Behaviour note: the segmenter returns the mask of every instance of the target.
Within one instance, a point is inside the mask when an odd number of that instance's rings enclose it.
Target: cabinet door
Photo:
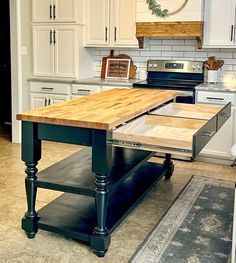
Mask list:
[[[77,38],[78,38],[77,33],[77,27],[75,26],[59,26],[54,28],[54,37],[55,57],[54,76],[61,77],[76,77],[78,73],[77,70],[77,59],[78,55],[77,52],[78,46],[77,48],[78,43]]]
[[[85,45],[90,46],[108,46],[109,44],[109,0],[86,0],[85,3]]]
[[[57,95],[51,94],[49,97],[49,105],[52,105],[57,103],[64,102],[70,99],[71,98],[67,95]]]
[[[231,116],[227,121],[220,129],[217,133],[206,146],[201,153],[213,156],[217,156],[223,158],[230,158],[231,156],[230,151],[233,144],[233,121],[234,115],[232,109],[232,113]]]
[[[115,46],[131,46],[138,47],[138,42],[136,36],[136,0],[114,0],[111,5],[111,25],[110,32],[112,37],[111,38],[111,44]]]
[[[47,106],[49,101],[49,95],[45,94],[43,94],[31,93],[30,96],[30,108],[33,109],[39,108],[42,107]]]
[[[77,0],[54,0],[54,21],[57,22],[76,22],[77,18]]]
[[[230,47],[235,45],[235,0],[207,0],[205,1],[204,22],[204,46],[214,46],[225,47],[229,46]]]
[[[54,72],[54,55],[53,34],[53,28],[48,26],[34,26],[33,29],[33,69],[34,75],[39,76],[53,76]]]
[[[32,3],[32,8],[33,22],[48,22],[53,21],[53,0],[33,0]]]

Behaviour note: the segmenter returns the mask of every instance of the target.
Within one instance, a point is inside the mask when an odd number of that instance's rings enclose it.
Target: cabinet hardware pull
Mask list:
[[[54,29],[53,34],[54,46],[56,43],[56,31]]]
[[[41,87],[42,90],[49,90],[51,91],[55,88],[47,87]]]
[[[115,32],[114,39],[115,43],[117,40],[117,27],[115,27]]]
[[[106,43],[108,39],[107,33],[108,29],[109,28],[105,27],[105,39]]]
[[[233,36],[234,26],[232,24],[231,29],[231,43],[233,40]]]
[[[53,19],[57,18],[56,17],[56,7],[57,6],[53,5]]]
[[[214,97],[205,97],[209,100],[217,100],[224,101],[224,98]]]
[[[91,91],[92,90],[81,89],[77,89],[77,94],[80,95],[85,95],[85,94],[89,95]]]
[[[223,112],[219,114],[219,116],[228,118],[232,115],[231,114]]]
[[[48,105],[51,105],[51,100],[49,99]]]
[[[50,5],[49,11],[50,15],[50,19],[52,19],[52,5]]]
[[[207,131],[200,133],[201,136],[212,137],[215,132],[216,131]]]
[[[52,30],[50,30],[50,46],[53,42],[52,37]]]
[[[45,97],[44,106],[47,106],[47,99]]]

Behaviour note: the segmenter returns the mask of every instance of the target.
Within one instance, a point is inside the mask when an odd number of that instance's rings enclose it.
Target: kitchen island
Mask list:
[[[98,256],[104,256],[109,246],[111,239],[111,233],[122,220],[155,184],[164,176],[169,180],[174,169],[170,154],[177,152],[194,158],[228,118],[230,105],[220,106],[185,105],[168,103],[176,96],[176,92],[168,91],[137,89],[124,89],[120,88],[103,92],[86,97],[18,114],[17,119],[22,121],[22,159],[26,165],[26,177],[25,181],[27,200],[27,211],[22,221],[22,227],[29,238],[34,238],[39,229],[62,234],[66,236],[89,244],[95,251]],[[41,158],[41,140],[76,144],[88,147],[42,171],[38,172],[37,167],[38,162]],[[42,188],[65,192],[64,194],[37,212],[35,207],[37,188]],[[166,153],[166,160],[161,164],[147,162],[154,152],[158,150]],[[191,118],[184,116],[188,113]]]

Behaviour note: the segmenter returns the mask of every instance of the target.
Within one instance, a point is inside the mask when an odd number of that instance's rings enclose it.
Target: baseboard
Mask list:
[[[230,166],[232,164],[233,160],[229,158],[225,157],[213,156],[209,156],[204,154],[200,154],[196,159],[196,161],[198,161],[212,163],[225,165],[229,165]]]
[[[197,161],[211,163],[226,165],[231,165],[233,162],[233,160],[229,158],[216,156],[210,156],[205,154],[201,154],[194,160]],[[191,161],[191,158],[189,157],[178,155],[171,155],[173,159],[185,161]],[[154,155],[156,157],[160,157],[165,158],[165,154],[156,152]]]

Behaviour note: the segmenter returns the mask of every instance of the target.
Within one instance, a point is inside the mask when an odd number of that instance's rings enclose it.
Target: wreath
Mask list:
[[[164,18],[170,15],[173,15],[177,13],[182,10],[185,6],[187,4],[188,0],[184,0],[184,2],[181,7],[174,11],[170,13],[168,9],[163,9],[162,11],[161,6],[161,5],[156,2],[156,0],[146,0],[146,2],[148,5],[149,10],[153,11],[152,12],[152,14],[156,15],[158,17]]]

